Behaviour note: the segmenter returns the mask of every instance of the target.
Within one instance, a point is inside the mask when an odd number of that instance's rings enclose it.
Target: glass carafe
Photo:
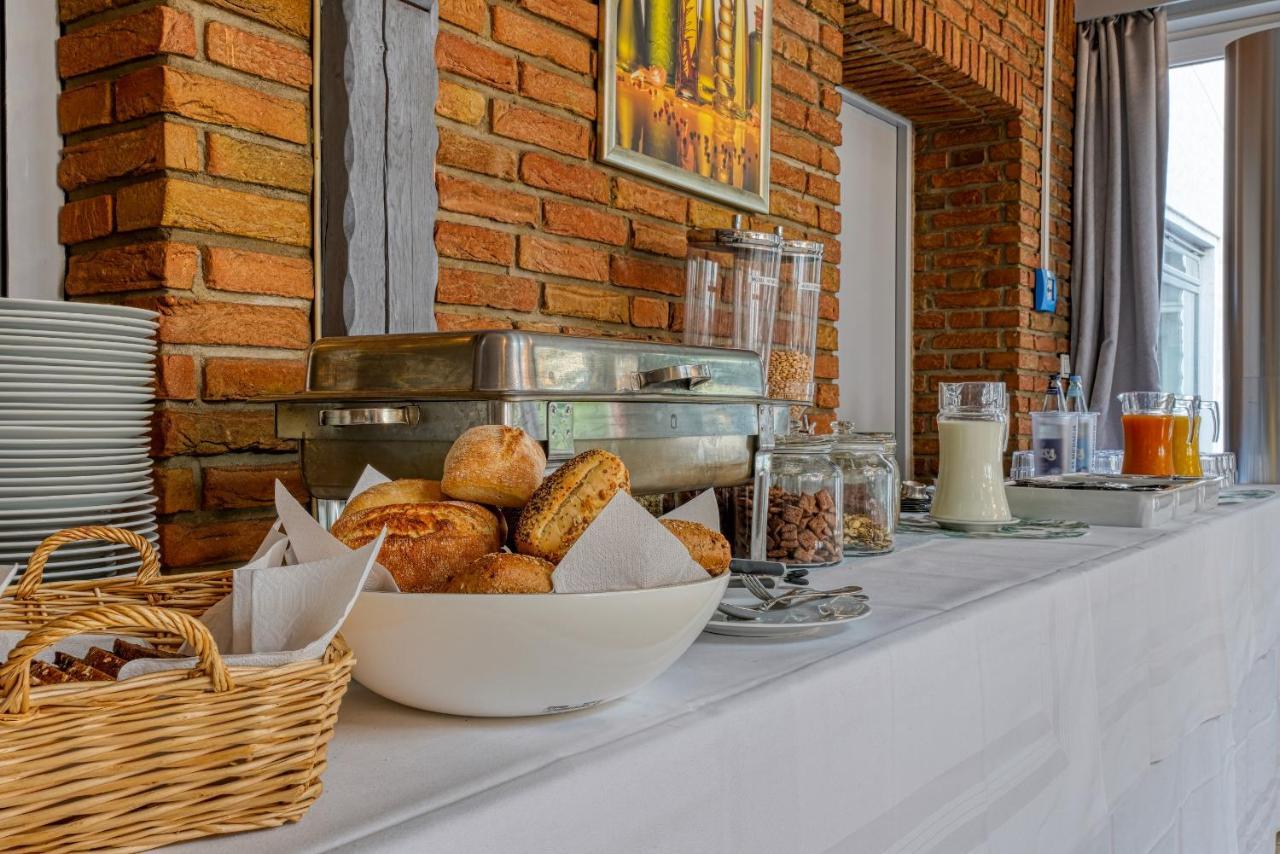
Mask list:
[[[1007,390],[1003,383],[988,382],[940,383],[938,422],[940,466],[931,512],[932,518],[944,527],[969,528],[997,527],[1012,520],[1004,490],[1003,455],[1008,436],[1009,410]]]
[[[1117,398],[1121,404],[1124,446],[1123,474],[1169,477],[1175,475],[1173,443],[1175,395],[1167,393],[1151,391],[1134,391],[1118,394]]]
[[[1174,459],[1174,471],[1177,476],[1198,478],[1204,476],[1200,455],[1200,433],[1202,422],[1201,412],[1208,412],[1213,424],[1212,440],[1216,442],[1220,432],[1220,414],[1217,402],[1203,400],[1198,396],[1177,396],[1175,400],[1172,444]]]

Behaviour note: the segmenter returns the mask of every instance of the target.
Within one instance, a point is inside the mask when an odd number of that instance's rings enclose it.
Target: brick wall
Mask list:
[[[1058,276],[1062,292],[1055,315],[1032,312],[1035,269],[1040,265],[1041,116],[1044,60],[1044,4],[1035,0],[928,0],[899,5],[881,0],[846,0],[844,84],[916,122],[915,166],[914,385],[916,475],[931,478],[937,467],[936,392],[939,381],[1002,380],[1010,387],[1015,420],[1011,449],[1029,447],[1031,410],[1042,396],[1047,375],[1057,369],[1056,354],[1067,350],[1070,282],[1070,192],[1074,78],[1074,10],[1071,1],[1056,5],[1055,75],[1051,161],[1050,257],[1043,260]]]
[[[310,0],[59,0],[64,33],[57,46],[58,67],[65,84],[57,109],[65,144],[57,177],[68,198],[58,225],[69,256],[65,288],[68,298],[120,302],[160,311],[159,398],[153,437],[161,548],[167,566],[186,567],[244,559],[270,524],[271,484],[277,477],[303,495],[294,447],[274,438],[273,408],[254,399],[300,388],[303,352],[311,339],[311,118]]]
[[[729,226],[734,211],[596,161],[596,86],[599,69],[597,5],[583,0],[442,0],[438,45],[440,142],[436,173],[441,209],[435,236],[440,260],[437,319],[441,329],[511,327],[581,334],[680,340],[687,227]],[[754,228],[784,227],[787,237],[820,240],[827,246],[821,313],[818,406],[828,409],[838,404],[835,321],[838,316],[838,159],[840,99],[833,85],[840,82],[843,10],[833,0],[774,0],[773,131],[771,213],[748,218]]]

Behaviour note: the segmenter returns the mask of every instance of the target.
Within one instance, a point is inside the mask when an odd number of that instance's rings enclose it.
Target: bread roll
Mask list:
[[[699,523],[681,520],[659,520],[661,524],[685,546],[693,560],[703,567],[711,576],[718,576],[729,569],[731,558],[731,551],[727,539],[719,532]]]
[[[451,498],[506,508],[523,507],[542,481],[546,466],[546,458],[542,446],[520,428],[491,425],[474,427],[466,431],[454,442],[446,456],[441,486],[445,494]]]
[[[629,473],[620,459],[607,451],[596,449],[579,454],[564,464],[545,480],[531,497],[520,518],[515,535],[516,551],[557,563],[619,490],[630,492]]]
[[[552,593],[551,575],[555,567],[550,562],[533,556],[499,552],[483,556],[452,577],[444,588],[444,592],[468,594],[509,594]]]
[[[362,511],[378,507],[396,504],[411,504],[442,501],[445,497],[438,481],[419,479],[400,479],[374,485],[350,499],[344,509],[342,516],[353,515]]]
[[[349,515],[344,513],[333,526],[332,534],[347,546],[357,548],[373,540],[385,526],[387,533],[377,559],[391,574],[403,592],[438,592],[451,576],[482,556],[500,548],[502,539],[501,528],[498,518],[482,506],[465,502],[445,501],[414,504],[398,504],[376,507]]]

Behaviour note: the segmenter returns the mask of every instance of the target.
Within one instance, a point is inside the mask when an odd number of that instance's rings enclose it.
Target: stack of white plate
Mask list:
[[[24,563],[32,550],[47,536],[64,528],[81,525],[112,525],[126,528],[155,543],[157,528],[148,454],[154,383],[156,314],[146,310],[106,305],[0,298],[0,567]],[[129,547],[97,542],[62,546],[45,567],[46,580],[84,579],[135,571],[141,561]]]

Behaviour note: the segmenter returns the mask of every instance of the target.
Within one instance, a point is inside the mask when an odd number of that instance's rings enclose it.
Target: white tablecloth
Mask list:
[[[324,779],[325,793],[299,825],[189,844],[187,851],[571,852],[921,852],[1273,854],[1280,815],[1280,499],[1228,506],[1161,530],[1095,528],[1084,538],[1055,541],[972,540],[933,536],[891,555],[815,572],[818,585],[861,582],[872,596],[873,615],[829,635],[773,642],[704,635],[668,673],[636,695],[595,710],[533,720],[471,720],[432,715],[397,706],[354,686],[344,702]]]

